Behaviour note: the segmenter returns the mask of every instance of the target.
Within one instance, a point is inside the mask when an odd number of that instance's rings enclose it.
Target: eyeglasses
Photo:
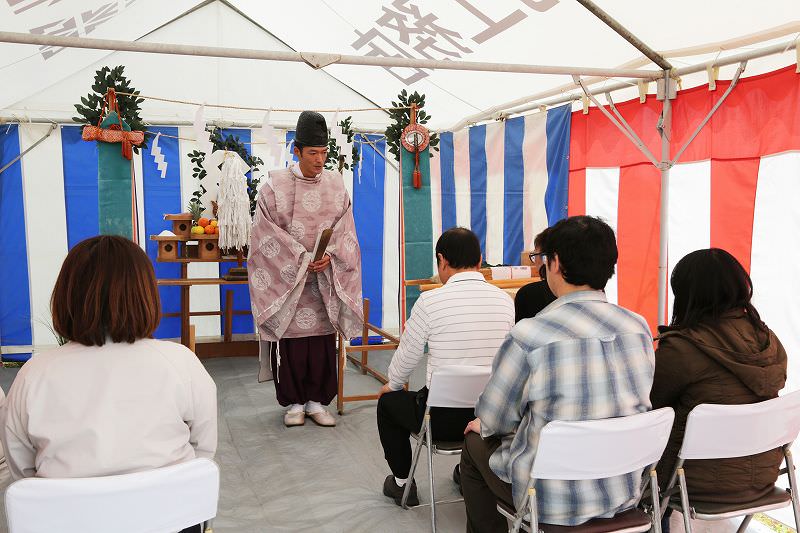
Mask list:
[[[529,254],[529,258],[532,263],[535,263],[537,256],[540,257],[543,262],[546,262],[546,253],[542,252],[532,252],[530,253]]]

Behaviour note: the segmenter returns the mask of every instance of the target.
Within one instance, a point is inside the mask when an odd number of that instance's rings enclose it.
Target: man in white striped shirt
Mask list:
[[[451,228],[441,235],[436,245],[437,270],[444,287],[422,294],[414,306],[388,370],[389,382],[382,388],[377,410],[378,429],[385,456],[392,472],[384,482],[383,493],[399,505],[411,466],[412,451],[409,439],[410,432],[419,430],[423,419],[431,375],[437,368],[450,365],[491,366],[498,349],[514,324],[514,305],[510,296],[500,289],[486,282],[479,270],[481,259],[480,245],[476,235],[466,228]],[[463,439],[466,426],[474,417],[474,409],[445,409],[431,408],[432,438],[439,440],[458,441]],[[404,391],[403,387],[413,370],[424,356],[426,343],[429,353],[425,387],[418,391]],[[412,479],[408,505],[418,505],[416,487]]]

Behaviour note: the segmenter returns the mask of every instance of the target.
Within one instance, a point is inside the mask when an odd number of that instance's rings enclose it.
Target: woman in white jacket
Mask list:
[[[2,437],[11,474],[15,479],[33,476],[55,478],[106,476],[153,469],[200,457],[213,457],[217,444],[217,409],[215,384],[195,355],[183,345],[151,339],[160,319],[160,302],[153,267],[144,252],[130,240],[114,236],[99,236],[82,241],[69,252],[56,282],[51,301],[54,331],[69,340],[64,346],[36,355],[21,368],[9,392],[2,414]]]

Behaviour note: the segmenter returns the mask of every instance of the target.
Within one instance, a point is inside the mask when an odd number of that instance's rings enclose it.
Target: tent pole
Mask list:
[[[665,91],[661,118],[658,125],[661,141],[661,151],[660,160],[657,160],[641,139],[614,107],[613,102],[609,99],[609,104],[616,116],[612,115],[607,109],[598,102],[594,95],[589,92],[581,79],[575,75],[575,82],[598,108],[630,141],[634,143],[650,162],[660,170],[660,183],[659,256],[658,279],[658,326],[666,323],[668,253],[669,189],[669,173],[671,165],[670,154],[671,121],[672,115],[670,96],[670,84],[676,83],[670,76],[670,70],[664,70]]]
[[[582,81],[578,76],[574,76],[575,83],[581,87],[586,95],[605,116],[631,141],[654,166],[660,167],[660,163],[638,135],[634,131],[623,117],[619,115],[619,120],[606,109],[605,106],[601,105],[594,95],[588,91]]]
[[[747,61],[743,61],[737,70],[728,88],[717,101],[710,111],[697,127],[693,133],[676,154],[674,158],[669,163],[670,166],[674,166],[684,152],[723,103],[738,83],[741,75],[746,67]]]
[[[501,104],[461,120],[453,127],[442,131],[456,131],[468,125],[495,118],[521,114],[539,108],[543,105],[550,107],[578,100],[580,97],[574,93],[565,93],[573,88],[568,85],[564,85],[546,91]],[[750,60],[788,52],[796,49],[798,41],[791,41],[737,54],[715,61],[711,66],[726,66]],[[678,77],[703,71],[708,67],[709,63],[705,63],[676,69],[672,73]],[[635,85],[636,81],[624,81],[605,86],[595,93],[615,92]],[[586,86],[605,81],[605,78],[587,78],[583,80]],[[644,81],[652,81],[663,78],[660,74]]]
[[[622,37],[649,59],[663,70],[671,70],[673,67],[665,58],[642,41],[615,19],[599,7],[591,0],[576,0],[599,19]]]
[[[667,319],[668,263],[669,221],[669,189],[671,164],[670,153],[670,147],[672,115],[671,101],[669,97],[669,84],[675,82],[670,77],[669,71],[664,70],[665,92],[660,123],[658,127],[661,139],[660,192],[659,246],[658,289],[658,325],[667,325]]]
[[[468,61],[440,60],[336,54],[317,52],[294,52],[218,47],[135,41],[131,41],[50,35],[42,35],[0,31],[0,42],[45,46],[92,49],[175,55],[247,59],[306,63],[316,70],[332,64],[469,71],[543,74],[583,75],[638,78],[647,79],[651,78],[658,73],[652,70],[562,66],[552,66]]]
[[[0,125],[6,124],[43,123],[49,124],[54,123],[61,125],[83,125],[70,119],[62,118],[35,117],[19,116],[10,116],[0,114]],[[259,122],[249,122],[214,120],[208,120],[207,125],[222,128],[234,128],[257,129],[263,125]],[[192,126],[194,122],[187,120],[165,119],[154,118],[149,119],[145,117],[146,126]],[[385,129],[353,127],[354,133],[375,134],[385,134]],[[283,130],[294,130],[297,124],[288,122],[271,122],[272,126],[276,129]]]

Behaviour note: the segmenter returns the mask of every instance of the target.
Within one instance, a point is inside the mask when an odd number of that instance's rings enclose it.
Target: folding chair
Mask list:
[[[652,528],[657,533],[661,533],[657,475],[654,469],[666,446],[674,419],[674,412],[670,407],[618,418],[574,422],[554,421],[545,425],[540,435],[530,479],[522,505],[516,511],[502,502],[498,502],[498,511],[511,521],[511,533],[517,533],[522,527],[525,531],[564,532],[571,529],[601,533],[619,532],[630,533],[645,532]],[[637,508],[626,510],[611,518],[598,518],[574,527],[539,523],[535,484],[537,480],[580,480],[603,479],[630,473],[649,468],[650,489],[654,495],[652,516]],[[642,493],[647,483],[646,477],[642,483]]]
[[[190,461],[153,470],[121,475],[90,478],[28,478],[16,481],[9,486],[5,498],[9,533],[40,533],[54,531],[66,533],[132,533],[175,532],[210,520],[216,516],[219,492],[219,468],[212,460],[199,458]]]
[[[702,404],[695,407],[688,415],[684,437],[674,472],[662,497],[662,508],[666,510],[667,505],[683,514],[686,533],[691,533],[691,519],[704,520],[722,520],[740,516],[745,516],[738,533],[745,531],[754,514],[788,506],[793,507],[796,529],[800,524],[797,485],[791,447],[800,430],[800,390],[787,395],[755,404],[729,405]],[[778,474],[787,474],[790,488],[785,491],[776,486],[772,492],[755,501],[729,504],[703,502],[689,497],[684,468],[685,460],[708,459],[719,459],[748,456],[781,447],[783,451],[786,465]],[[679,498],[673,498],[677,483]]]
[[[429,476],[432,532],[436,533],[436,516],[435,509],[436,503],[451,503],[464,500],[462,498],[439,502],[435,502],[434,486],[433,455],[460,455],[464,440],[452,441],[436,441],[432,439],[430,417],[431,407],[450,408],[474,408],[480,395],[489,379],[491,368],[484,366],[458,366],[454,365],[440,368],[432,373],[424,418],[419,433],[411,434],[417,441],[412,461],[409,479],[413,478],[419,459],[422,447],[426,447]],[[407,508],[406,502],[410,491],[410,480],[406,485],[401,503],[403,508]]]

